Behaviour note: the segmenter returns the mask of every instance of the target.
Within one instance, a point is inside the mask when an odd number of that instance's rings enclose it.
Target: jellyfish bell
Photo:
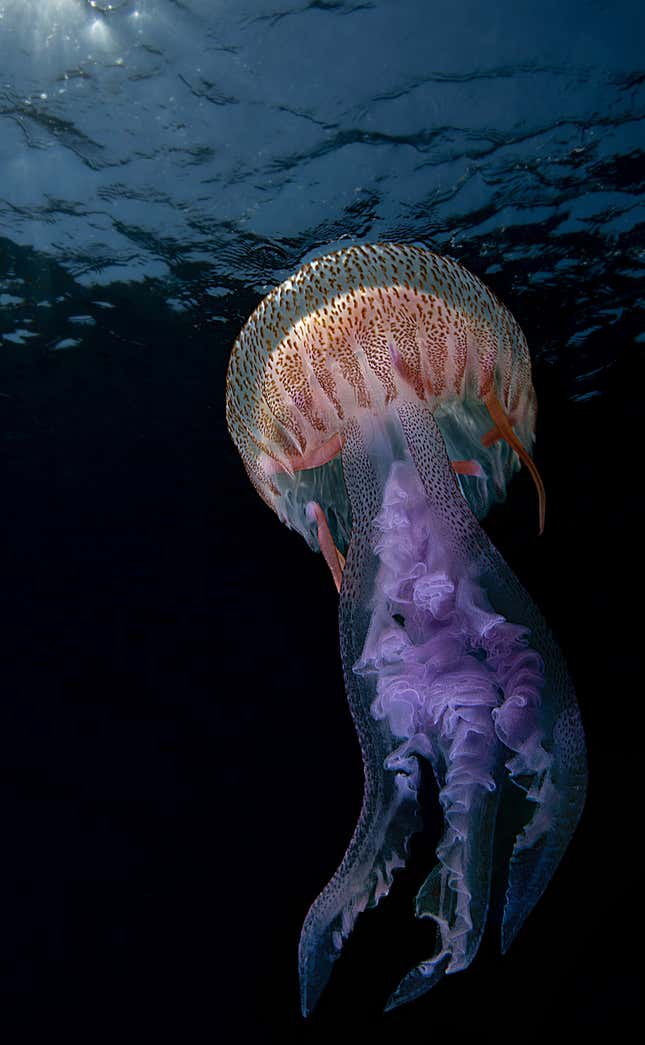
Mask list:
[[[418,828],[419,760],[431,762],[445,822],[436,864],[417,895],[417,914],[436,923],[436,952],[409,972],[390,999],[391,1006],[416,998],[446,974],[465,968],[475,956],[487,918],[495,827],[505,821],[504,781],[507,776],[527,793],[526,821],[518,831],[510,861],[501,939],[506,949],[541,895],[565,849],[583,807],[586,775],[584,740],[573,689],[562,657],[539,611],[479,525],[491,504],[504,496],[508,480],[521,461],[528,466],[538,491],[540,530],[544,519],[544,488],[531,457],[536,409],[527,344],[513,316],[478,279],[454,262],[417,247],[385,244],[351,247],[308,263],[261,302],[235,342],[227,378],[227,421],[249,477],[264,500],[325,557],[340,595],[339,626],[346,689],[363,754],[365,781],[361,815],[342,864],[308,912],[299,946],[303,1013],[313,1008],[358,914],[388,892],[396,869],[405,864],[409,838]]]
[[[305,509],[311,499],[321,505],[339,547],[345,549],[352,529],[338,455],[348,420],[383,415],[391,404],[414,398],[426,404],[436,419],[466,498],[480,519],[494,502],[503,498],[508,480],[521,460],[530,468],[539,492],[541,529],[544,515],[544,488],[529,453],[534,439],[536,407],[527,342],[512,315],[480,281],[455,262],[417,247],[386,244],[351,247],[312,261],[270,293],[255,310],[237,340],[230,361],[227,386],[227,416],[230,430],[253,484],[279,517],[317,547],[317,536]]]

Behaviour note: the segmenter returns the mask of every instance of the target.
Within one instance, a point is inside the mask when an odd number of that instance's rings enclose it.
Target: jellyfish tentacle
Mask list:
[[[466,460],[452,460],[451,463],[454,471],[458,474],[470,475],[480,478],[484,478],[485,476],[484,470],[479,462],[473,459]]]
[[[534,806],[533,814],[516,838],[511,858],[502,930],[502,950],[506,950],[547,885],[559,863],[581,815],[585,800],[587,773],[584,734],[573,687],[561,653],[543,617],[510,568],[487,537],[456,488],[456,481],[433,419],[421,404],[405,403],[398,411],[410,450],[424,487],[445,522],[454,553],[471,559],[488,600],[503,618],[525,630],[530,639],[522,652],[522,635],[517,636],[518,650],[499,680],[505,697],[492,715],[497,736],[509,756],[505,764],[512,780],[527,791],[527,798]],[[440,488],[440,497],[432,495]]]
[[[578,755],[571,756],[571,744],[557,751],[557,724],[574,721],[576,704],[562,659],[536,607],[486,536],[461,495],[437,425],[428,409],[407,401],[379,419],[368,416],[349,425],[343,448],[343,471],[354,522],[340,597],[340,639],[348,698],[361,744],[365,773],[364,801],[359,822],[341,867],[308,913],[300,943],[303,1012],[310,1011],[358,914],[388,892],[395,868],[404,864],[408,839],[417,826],[418,758],[431,762],[439,784],[446,831],[437,850],[438,864],[417,895],[417,915],[433,919],[439,930],[439,949],[404,978],[388,1003],[390,1008],[423,994],[444,974],[466,968],[477,951],[488,913],[494,832],[506,770],[527,791],[536,811],[514,843],[507,895],[503,940],[509,941],[545,887],[573,831],[584,800],[584,746],[580,730],[573,730]]]
[[[331,573],[337,591],[340,592],[344,561],[334,542],[325,513],[317,502],[311,500],[306,507],[307,518],[316,523],[318,540],[323,557]]]
[[[485,402],[495,426],[493,430],[498,432],[500,437],[504,439],[518,455],[529,471],[535,485],[538,496],[539,526],[539,534],[543,533],[545,518],[546,494],[543,481],[534,461],[513,430],[512,424],[510,419],[500,402],[494,390],[487,395]],[[491,432],[485,434],[482,441],[485,447],[492,443],[484,440],[489,440]]]
[[[294,472],[319,467],[327,463],[338,454],[342,446],[342,438],[340,433],[335,433],[322,444],[311,451],[302,453],[298,456],[292,456],[290,463]]]
[[[445,973],[465,969],[476,953],[485,926],[489,903],[494,829],[504,773],[504,754],[496,733],[492,712],[500,703],[500,675],[519,631],[492,611],[473,577],[470,560],[451,549],[444,520],[425,492],[409,454],[392,463],[381,510],[374,524],[374,549],[380,560],[370,629],[356,671],[373,674],[377,681],[372,716],[388,720],[392,737],[405,741],[386,759],[386,769],[393,771],[413,754],[431,762],[440,788],[439,797],[446,829],[437,851],[439,862],[418,893],[417,916],[431,918],[438,926],[441,941],[435,955],[407,975],[389,1002],[390,1009],[425,992]],[[450,497],[455,479],[448,472],[449,491]]]
[[[446,973],[457,972],[467,967],[477,952],[486,924],[491,886],[494,831],[501,791],[503,762],[495,745],[489,707],[484,700],[476,709],[470,706],[471,720],[461,719],[452,737],[442,736],[440,743],[444,753],[442,759],[450,768],[437,773],[441,784],[439,798],[444,814],[445,831],[437,850],[439,861],[418,892],[415,906],[417,917],[431,919],[437,926],[439,943],[434,955],[421,963],[406,975],[388,1001],[387,1008],[391,1009],[408,1002],[425,993]],[[450,677],[444,681],[450,686]]]
[[[480,443],[484,448],[488,448],[494,445],[505,437],[495,423],[490,429],[481,436]],[[514,428],[518,420],[516,413],[512,411],[506,415],[510,425]]]
[[[527,764],[523,756],[522,747],[529,746],[518,742],[519,756],[507,763],[512,780],[525,791],[528,801],[535,804],[535,811],[522,831],[517,835],[510,861],[501,932],[501,953],[506,953],[551,879],[565,851],[582,813],[586,790],[586,763],[583,728],[578,707],[570,704],[559,712],[550,729],[545,730],[545,747],[549,748],[544,766]],[[506,742],[512,744],[512,738]]]
[[[382,486],[362,448],[360,427],[351,421],[347,427],[343,448],[343,471],[351,499],[354,523],[340,590],[339,617],[340,646],[348,701],[360,744],[364,770],[363,799],[359,819],[341,865],[311,907],[304,922],[299,945],[299,965],[302,1011],[305,1016],[313,1009],[330,976],[334,964],[359,913],[376,904],[389,891],[395,869],[405,866],[409,837],[421,827],[417,799],[419,783],[418,764],[414,757],[402,758],[390,772],[385,765],[396,744],[386,721],[376,721],[370,710],[376,696],[376,679],[368,672],[356,671],[371,623],[378,560],[373,551],[371,529],[382,499]]]

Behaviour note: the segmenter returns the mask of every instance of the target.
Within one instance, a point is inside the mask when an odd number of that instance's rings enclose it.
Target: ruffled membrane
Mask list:
[[[421,757],[431,764],[437,781],[444,825],[435,865],[415,898],[417,915],[433,920],[437,928],[436,952],[405,976],[387,1006],[393,1007],[425,993],[441,977],[467,967],[476,953],[487,920],[497,822],[500,840],[513,831],[501,931],[503,951],[507,949],[548,884],[568,844],[584,804],[586,775],[584,735],[573,689],[562,655],[537,607],[484,533],[459,489],[438,424],[429,410],[409,401],[379,418],[367,413],[347,426],[342,451],[343,477],[351,504],[352,532],[340,593],[339,628],[347,696],[364,758],[365,784],[360,816],[343,861],[307,914],[299,946],[303,1013],[315,1004],[358,914],[388,893],[396,869],[405,863],[409,839],[419,825],[418,808]],[[525,808],[507,800],[506,776],[526,792]]]
[[[529,644],[528,628],[513,624],[494,611],[470,564],[449,552],[450,543],[440,541],[431,530],[427,496],[411,461],[394,461],[386,486],[381,510],[374,522],[374,551],[380,560],[372,617],[362,653],[353,670],[361,676],[375,676],[376,696],[370,709],[375,720],[385,720],[396,743],[386,761],[386,768],[395,774],[414,775],[417,755],[430,760],[436,775],[446,828],[437,850],[438,863],[417,896],[417,913],[437,922],[440,940],[436,955],[408,974],[391,1000],[392,1006],[426,991],[440,974],[466,968],[477,951],[488,909],[494,827],[504,767],[515,777],[530,776],[535,799],[543,785],[551,757],[544,747],[539,714],[544,677],[541,658]],[[530,845],[547,825],[532,821]]]

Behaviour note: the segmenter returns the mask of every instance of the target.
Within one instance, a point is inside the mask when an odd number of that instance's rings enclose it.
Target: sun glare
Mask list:
[[[141,18],[141,4],[130,0],[0,0],[0,20],[5,28],[9,28],[19,35],[32,51],[39,51],[50,46],[55,41],[64,40],[71,44],[77,43],[87,34],[93,43],[101,43],[107,45],[114,40],[119,22],[123,17],[137,19]]]

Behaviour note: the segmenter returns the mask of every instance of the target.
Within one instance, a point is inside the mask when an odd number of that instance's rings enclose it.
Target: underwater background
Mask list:
[[[406,1033],[418,1041],[498,1037],[540,1041],[569,1028],[627,1028],[640,1008],[643,637],[641,633],[643,294],[644,7],[638,2],[491,0],[282,0],[0,0],[0,183],[1,775],[0,1027],[15,1014],[65,1029],[77,1021],[90,1042],[113,1020],[126,1040],[247,1038],[255,1042],[326,1041],[343,1034],[379,1043]],[[484,526],[554,628],[575,681],[589,747],[590,787],[584,818],[553,881],[505,959],[490,928],[474,965],[407,1008],[382,1016],[383,1005],[403,972],[432,949],[432,928],[413,919],[413,893],[441,826],[430,822],[380,911],[361,916],[317,1011],[304,1025],[298,1007],[297,947],[302,918],[341,858],[361,804],[362,770],[338,661],[337,599],[324,564],[261,503],[245,476],[223,420],[225,374],[232,342],[260,298],[307,259],[351,243],[385,241],[420,243],[463,264],[493,289],[520,322],[532,352],[539,410],[535,456],[547,488],[547,529],[539,539],[531,478],[522,470]]]

